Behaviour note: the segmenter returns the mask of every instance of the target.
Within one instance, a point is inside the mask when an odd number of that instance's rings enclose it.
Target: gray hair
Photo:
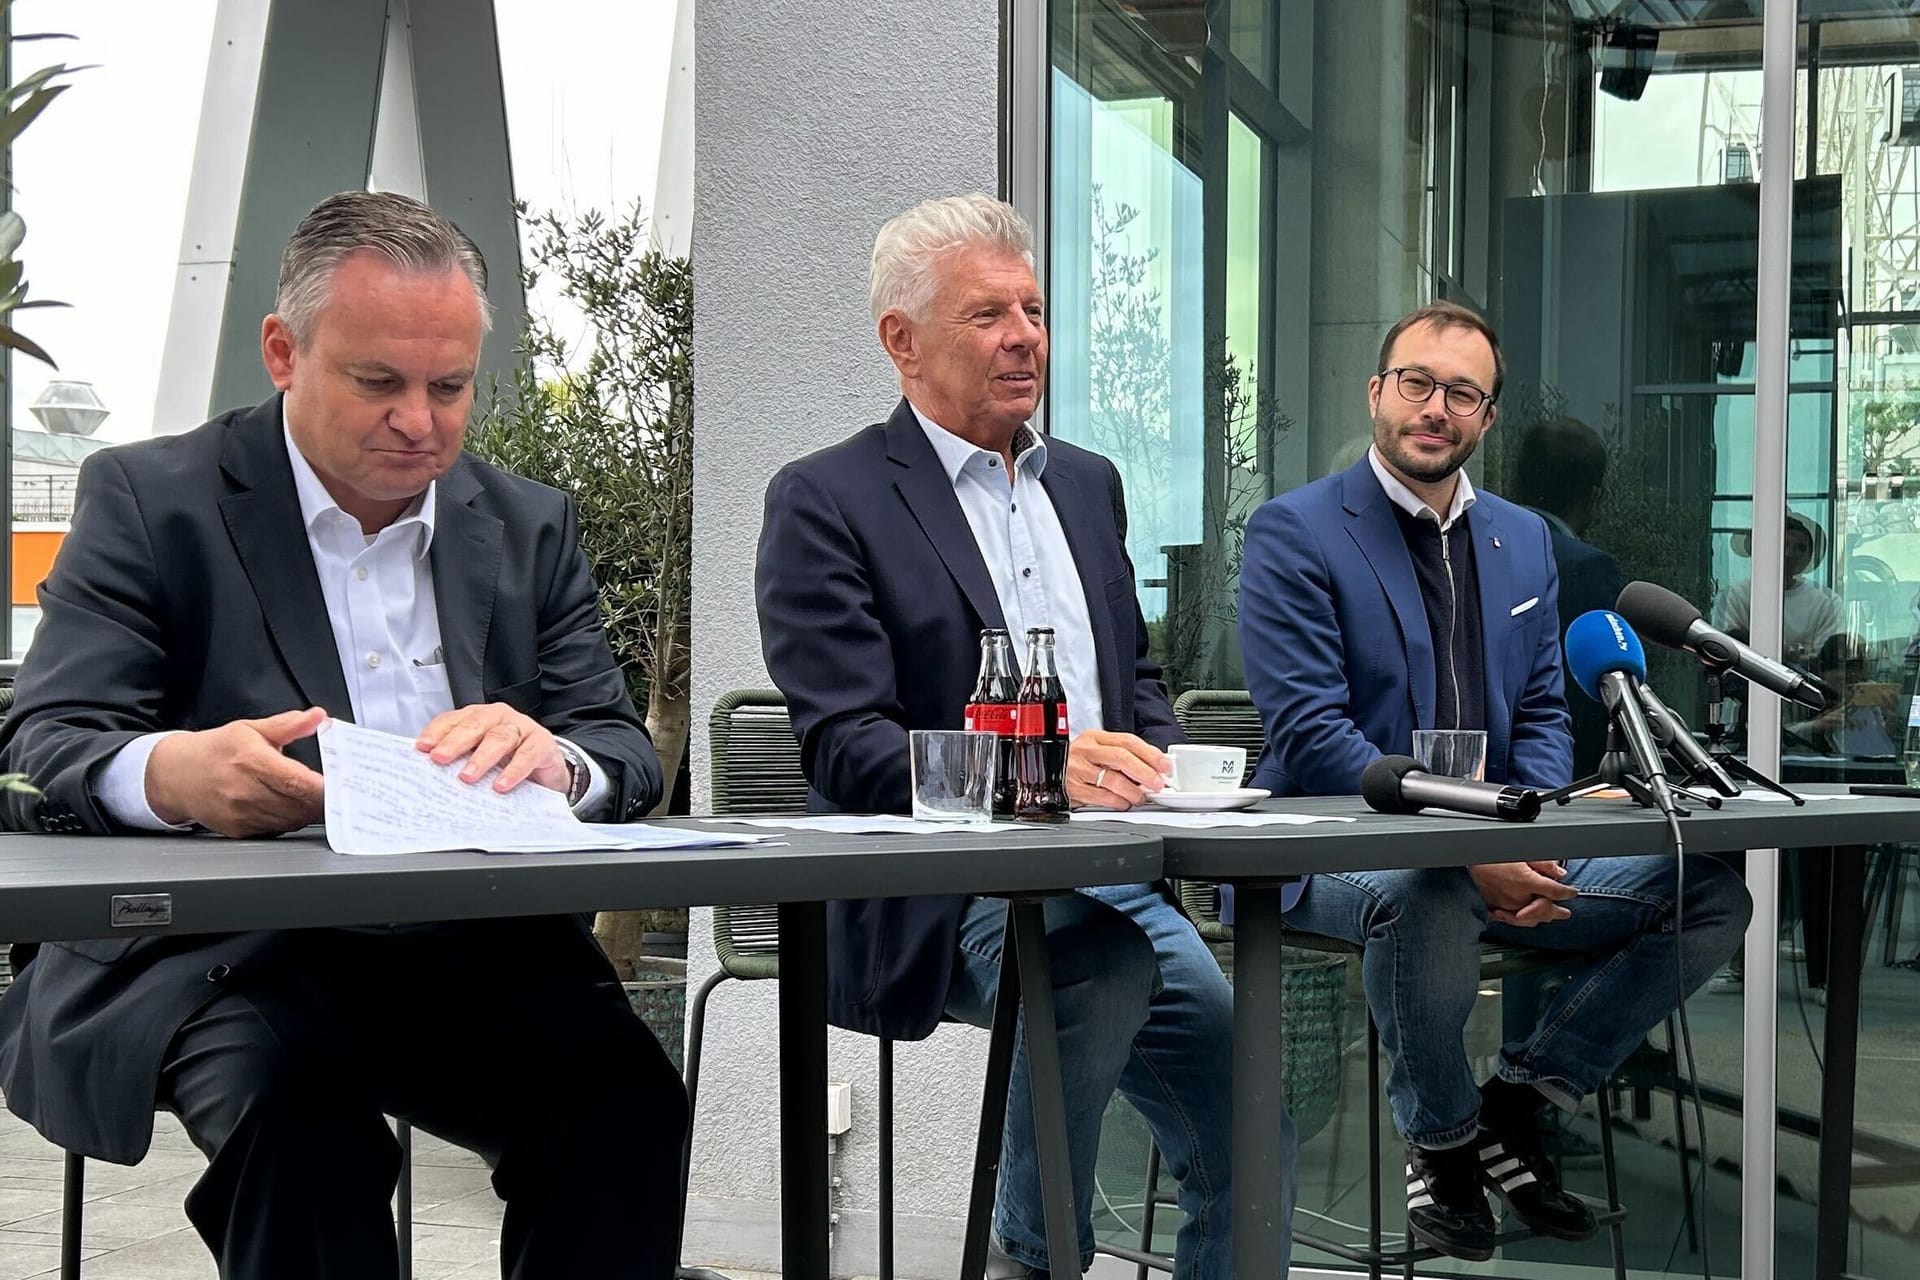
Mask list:
[[[1019,256],[1033,266],[1033,234],[1027,222],[1011,205],[981,193],[928,200],[889,220],[877,233],[870,264],[869,304],[875,324],[888,311],[897,310],[916,320],[925,319],[935,291],[933,271],[937,259],[955,249],[980,246],[997,248]]]
[[[422,273],[443,273],[457,267],[472,281],[479,303],[483,333],[492,329],[492,310],[487,297],[487,268],[478,246],[452,222],[419,201],[391,192],[347,191],[323,199],[302,220],[283,250],[274,310],[288,328],[297,346],[304,348],[311,339],[320,312],[327,300],[334,271],[345,257],[360,251],[374,252],[399,269]]]

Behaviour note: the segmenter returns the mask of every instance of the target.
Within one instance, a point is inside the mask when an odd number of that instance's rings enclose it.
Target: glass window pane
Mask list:
[[[1509,367],[1496,426],[1468,467],[1474,483],[1539,509],[1609,572],[1563,576],[1562,619],[1611,603],[1624,579],[1660,581],[1709,610],[1750,566],[1758,230],[1760,6],[1721,6],[1696,25],[1665,5],[1666,26],[1619,38],[1579,19],[1582,7],[1470,6],[1415,1],[1231,0],[1214,48],[1171,15],[1200,7],[1054,0],[1050,288],[1054,350],[1049,429],[1112,456],[1127,482],[1138,592],[1173,688],[1244,688],[1235,633],[1241,528],[1258,502],[1359,462],[1373,434],[1365,399],[1386,327],[1410,308],[1443,297],[1482,309],[1503,335]],[[1627,1264],[1643,1274],[1697,1275],[1673,1148],[1675,1083],[1662,1026],[1628,1068],[1651,1105],[1615,1135],[1631,1212]],[[1299,1229],[1363,1240],[1366,1106],[1363,1006],[1351,1001],[1340,1053],[1308,1126]],[[1835,461],[1837,270],[1795,278],[1791,473],[1794,501],[1818,511]],[[1704,1180],[1722,1261],[1738,1250],[1725,1225],[1738,1203],[1740,1001],[1704,991],[1690,1003],[1694,1040],[1714,1098],[1705,1175],[1689,1123],[1689,1168]],[[1506,1272],[1543,1278],[1601,1274],[1608,1263],[1605,1234],[1584,1246],[1518,1242],[1502,1252]],[[1504,1039],[1531,1026],[1540,992],[1520,983],[1475,1010],[1466,1037],[1477,1072]],[[1652,683],[1696,727],[1708,725],[1700,665],[1686,654],[1652,653]],[[1592,1109],[1562,1121],[1553,1139],[1571,1186],[1601,1194]],[[1102,1175],[1101,1233],[1127,1240],[1139,1221],[1131,1153]],[[1804,201],[1794,243],[1828,257],[1842,241],[1838,193]],[[1597,762],[1606,730],[1597,705],[1574,692],[1578,764]],[[1274,93],[1254,32],[1290,75]],[[1782,1212],[1783,1230],[1810,1231],[1811,1209]],[[1381,1156],[1397,1170],[1401,1150],[1389,1127]],[[1422,1273],[1476,1274],[1441,1259]]]

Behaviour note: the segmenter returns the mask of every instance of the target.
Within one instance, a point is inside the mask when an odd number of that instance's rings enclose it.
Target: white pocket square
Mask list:
[[[1539,602],[1539,597],[1536,596],[1529,599],[1510,610],[1510,616],[1517,616],[1535,607]]]

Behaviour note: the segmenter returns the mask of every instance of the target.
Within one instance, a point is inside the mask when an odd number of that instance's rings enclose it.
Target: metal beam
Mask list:
[[[1794,183],[1797,0],[1771,0],[1764,16],[1757,292],[1753,503],[1751,644],[1765,653],[1779,655],[1782,644],[1783,551],[1785,517],[1786,425]],[[1776,1171],[1778,850],[1749,850],[1747,882],[1755,907],[1746,938],[1745,1031],[1743,1044],[1742,1239],[1740,1275],[1746,1280],[1773,1280]],[[1749,762],[1766,774],[1777,774],[1780,760],[1780,707],[1778,699],[1760,696],[1749,703]]]
[[[525,302],[497,30],[493,0],[410,0],[414,92],[428,203],[455,222],[477,243],[489,267],[489,297],[494,309],[495,325],[482,350],[481,372],[508,376],[516,360],[514,348],[524,323]]]
[[[227,285],[214,368],[212,409],[255,403],[271,390],[259,358],[259,326],[272,307],[282,246],[299,221],[319,200],[338,191],[364,189],[372,151],[387,18],[386,0],[271,0],[251,135],[241,189],[232,268]]]

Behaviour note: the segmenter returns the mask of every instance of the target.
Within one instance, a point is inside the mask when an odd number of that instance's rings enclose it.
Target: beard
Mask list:
[[[1395,423],[1376,415],[1374,422],[1374,442],[1387,461],[1402,474],[1422,483],[1432,484],[1445,480],[1467,463],[1477,449],[1480,437],[1469,435],[1450,423],[1440,427],[1422,427],[1423,431],[1450,436],[1453,443],[1446,453],[1438,456],[1414,450],[1405,440],[1415,424]]]

